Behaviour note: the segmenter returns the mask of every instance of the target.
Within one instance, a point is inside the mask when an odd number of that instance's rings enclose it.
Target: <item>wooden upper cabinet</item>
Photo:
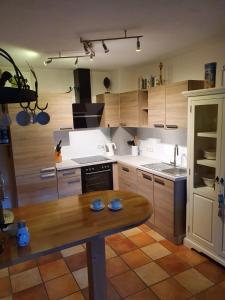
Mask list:
[[[100,94],[96,96],[96,102],[99,103],[104,103],[104,109],[100,125],[102,127],[118,127],[120,122],[119,115],[120,108],[119,107],[119,94],[113,94],[110,93],[106,94]]]
[[[165,86],[157,86],[149,89],[148,98],[148,126],[152,128],[164,128],[165,122],[165,108],[166,110],[165,103],[166,99],[165,98]]]
[[[147,112],[146,110],[146,115],[143,116],[142,113],[145,109],[147,109],[147,92],[139,91],[132,91],[130,92],[121,93],[120,96],[120,124],[121,126],[130,127],[136,127],[147,126]]]

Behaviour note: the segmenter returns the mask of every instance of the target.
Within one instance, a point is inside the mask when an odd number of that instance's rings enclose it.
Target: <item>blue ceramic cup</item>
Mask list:
[[[111,207],[111,208],[116,210],[121,208],[122,203],[121,205],[121,199],[117,198],[115,198],[110,201]]]
[[[92,201],[92,205],[93,209],[96,209],[97,210],[102,208],[103,204],[102,200],[100,199],[95,199]]]

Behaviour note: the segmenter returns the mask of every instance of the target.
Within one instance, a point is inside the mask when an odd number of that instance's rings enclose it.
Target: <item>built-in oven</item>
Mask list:
[[[113,189],[113,178],[112,163],[101,163],[103,164],[98,164],[94,165],[81,167],[82,185],[82,193],[85,193],[94,191],[109,190]]]

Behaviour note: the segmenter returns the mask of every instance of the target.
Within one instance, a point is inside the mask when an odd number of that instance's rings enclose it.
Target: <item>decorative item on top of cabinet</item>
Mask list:
[[[96,102],[99,103],[105,103],[103,113],[101,120],[100,126],[103,127],[118,127],[119,125],[119,109],[120,111],[119,104],[119,94],[115,94],[109,93],[107,94],[102,94],[96,95]]]
[[[148,92],[146,91],[132,91],[130,92],[125,92],[120,94],[120,125],[126,127],[147,127],[148,123]]]
[[[74,195],[82,194],[81,175],[81,169],[79,168],[72,169],[60,170],[57,171],[58,187],[58,192],[59,198],[62,197]]]
[[[183,91],[193,90],[205,88],[204,87],[205,82],[201,80],[188,80],[175,83],[168,84],[163,86],[157,86],[149,89],[148,98],[148,109],[149,107],[148,116],[148,126],[152,128],[163,128],[170,129],[183,128],[187,128],[187,100],[182,94]]]

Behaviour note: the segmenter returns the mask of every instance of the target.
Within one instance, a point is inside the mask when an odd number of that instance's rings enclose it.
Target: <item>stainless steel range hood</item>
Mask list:
[[[104,103],[91,103],[91,90],[90,73],[90,69],[75,69],[74,72],[74,86],[76,103],[72,104],[73,114],[73,120],[74,128],[84,128],[99,127],[104,107]]]

